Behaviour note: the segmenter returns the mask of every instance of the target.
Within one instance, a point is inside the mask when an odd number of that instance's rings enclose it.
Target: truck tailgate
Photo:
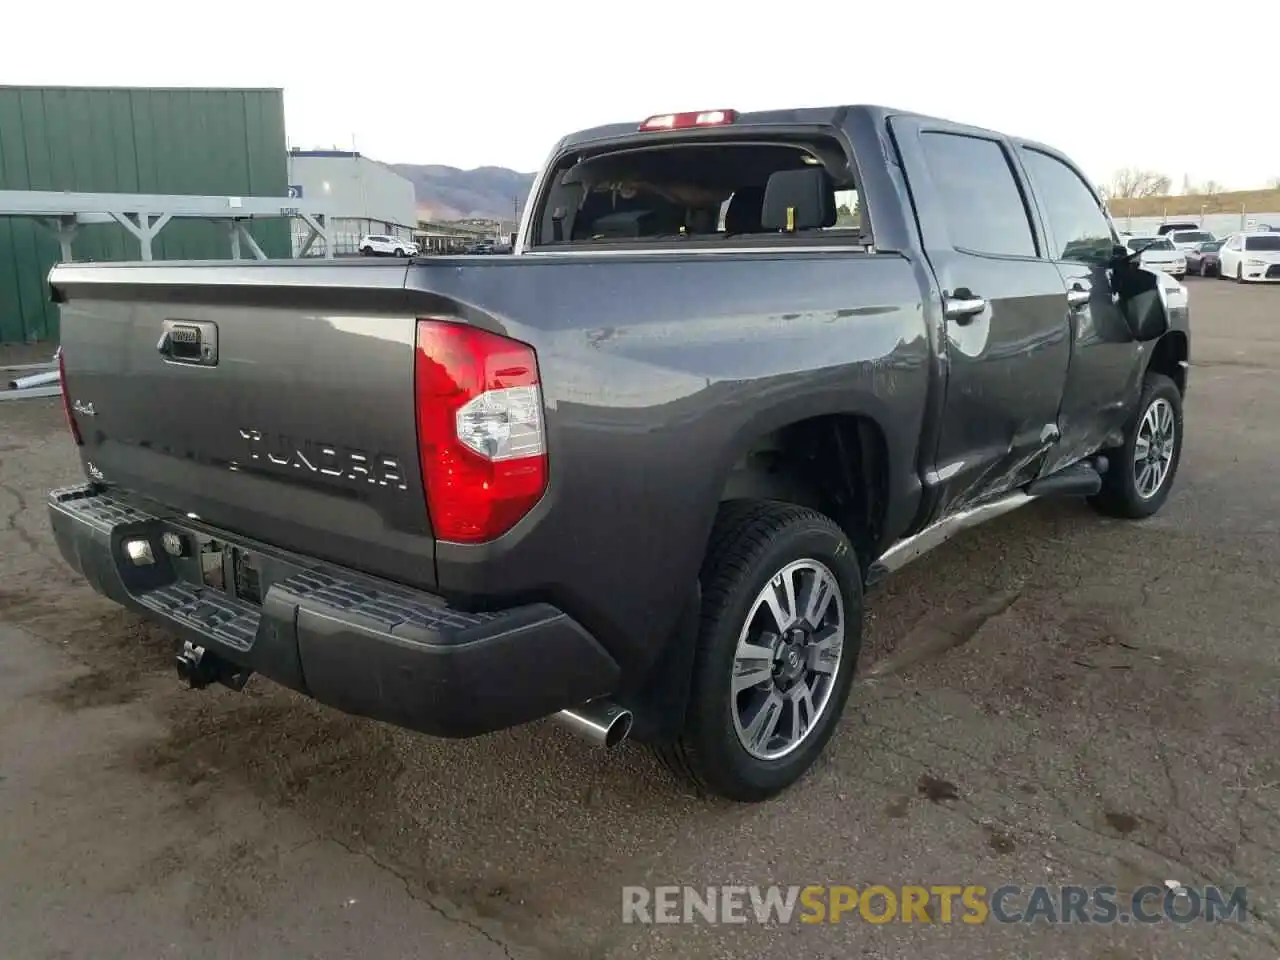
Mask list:
[[[414,391],[415,320],[404,299],[405,265],[360,263],[346,270],[329,260],[322,269],[306,264],[130,264],[57,267],[50,278],[60,303],[64,369],[88,473],[113,488],[244,536],[430,589],[435,583],[434,544],[418,461]]]

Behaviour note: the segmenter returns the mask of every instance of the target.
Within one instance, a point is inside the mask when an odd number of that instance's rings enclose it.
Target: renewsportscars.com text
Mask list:
[[[1215,887],[1196,888],[1149,885],[1123,894],[1116,886],[1047,886],[915,885],[892,887],[877,884],[860,888],[846,885],[692,886],[623,887],[622,918],[624,923],[661,924],[699,923],[820,924],[847,922],[952,924],[1021,923],[1069,924],[1243,922],[1248,916],[1246,888],[1225,891]]]

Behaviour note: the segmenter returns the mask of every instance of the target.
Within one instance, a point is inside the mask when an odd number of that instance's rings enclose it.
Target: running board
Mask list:
[[[1102,485],[1102,474],[1108,467],[1105,457],[1098,457],[1095,462],[1084,461],[1075,463],[1051,475],[1034,481],[1025,490],[1031,497],[1056,496],[1093,496],[1100,492]]]
[[[1103,473],[1108,469],[1107,459],[1101,455],[1088,460],[1075,463],[1056,473],[1033,482],[1025,488],[995,500],[950,515],[892,546],[868,569],[867,583],[868,587],[951,539],[958,533],[1016,509],[1034,500],[1049,496],[1092,496],[1101,490]]]
[[[1023,506],[1037,498],[1018,490],[999,499],[957,512],[938,521],[918,533],[899,542],[887,550],[869,569],[867,580],[869,586],[953,538],[956,534]]]

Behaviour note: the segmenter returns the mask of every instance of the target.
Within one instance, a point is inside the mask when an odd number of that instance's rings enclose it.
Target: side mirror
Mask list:
[[[1161,286],[1160,279],[1154,272],[1141,268],[1136,254],[1132,254],[1124,248],[1116,247],[1117,256],[1112,259],[1111,288],[1118,298],[1118,306],[1124,317],[1131,336],[1137,341],[1149,341],[1159,338],[1170,328],[1166,302]]]

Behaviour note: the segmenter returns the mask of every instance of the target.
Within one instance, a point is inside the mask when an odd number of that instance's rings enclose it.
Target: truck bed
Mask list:
[[[624,665],[642,664],[655,654],[652,639],[676,621],[698,564],[719,495],[734,462],[763,431],[838,407],[896,427],[884,435],[894,473],[911,483],[930,375],[919,281],[902,257],[827,249],[819,253],[771,250],[715,255],[587,255],[430,258],[411,262],[65,264],[50,277],[63,311],[64,362],[89,477],[153,514],[168,511],[289,551],[427,590],[474,609],[548,599],[572,614],[613,648]],[[502,334],[534,347],[540,372],[550,471],[545,497],[513,530],[491,543],[463,544],[437,539],[432,528],[415,439],[414,326],[419,317],[442,317]],[[171,363],[156,350],[167,320],[217,327],[217,365]],[[895,501],[892,527],[905,527],[916,504]]]

